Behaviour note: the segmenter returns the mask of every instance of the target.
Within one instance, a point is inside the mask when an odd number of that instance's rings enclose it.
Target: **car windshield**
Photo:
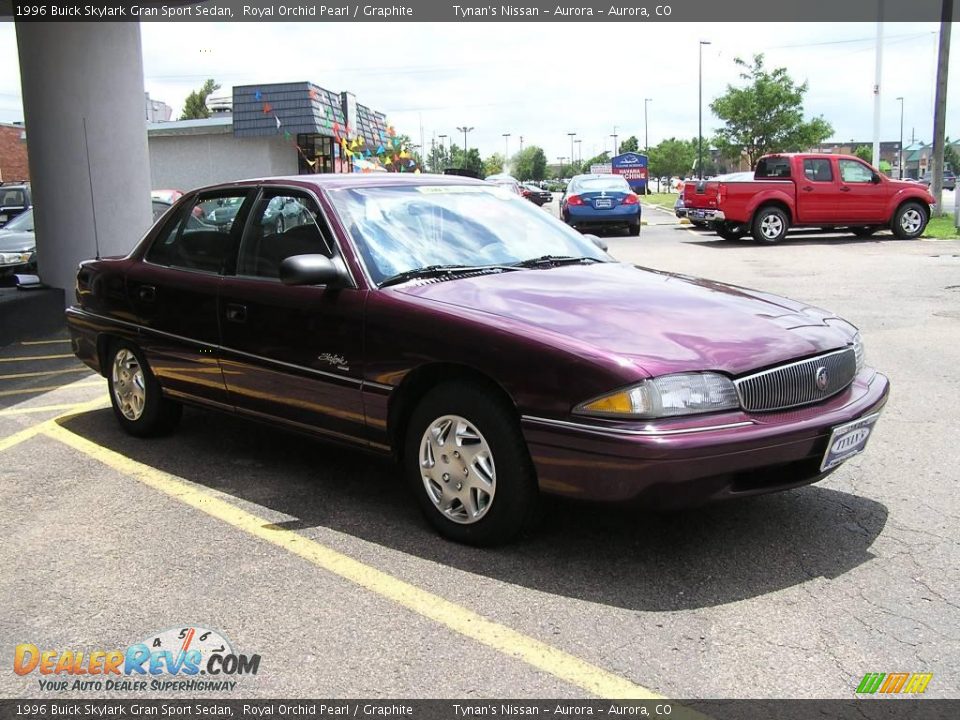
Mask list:
[[[612,176],[608,178],[589,178],[577,180],[574,186],[577,191],[615,191],[630,192],[629,184],[623,178]]]
[[[11,220],[2,227],[3,230],[8,230],[14,232],[34,232],[33,210],[31,209],[20,214]]]
[[[330,195],[374,282],[378,284],[400,273],[436,266],[464,266],[471,267],[512,264],[544,256],[573,257],[607,261],[607,256],[593,243],[521,197],[502,188],[485,186],[419,185],[415,186],[355,188],[331,191]]]

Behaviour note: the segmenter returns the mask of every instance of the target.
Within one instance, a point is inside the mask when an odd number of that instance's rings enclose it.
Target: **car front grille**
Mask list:
[[[854,349],[850,347],[805,360],[784,365],[741,378],[734,381],[743,409],[750,411],[770,411],[791,408],[819,402],[840,392],[850,385],[856,373],[856,359]]]

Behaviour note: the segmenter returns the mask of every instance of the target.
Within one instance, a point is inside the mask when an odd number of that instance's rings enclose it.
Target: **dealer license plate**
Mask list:
[[[705,218],[705,212],[701,210],[699,210],[694,212],[694,216],[698,219],[702,219]]]
[[[854,456],[864,451],[873,428],[881,413],[876,413],[872,415],[833,428],[821,466],[821,471],[825,471],[837,466]]]
[[[611,199],[596,199],[595,202],[595,208],[612,208],[612,203]]]

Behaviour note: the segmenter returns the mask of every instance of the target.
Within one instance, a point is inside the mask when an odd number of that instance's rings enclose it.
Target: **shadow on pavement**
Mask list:
[[[851,234],[839,232],[835,233],[826,233],[815,231],[791,231],[784,240],[775,245],[805,246],[858,245],[875,245],[888,242],[916,242],[912,240],[899,240],[891,234],[882,234],[864,238],[859,238]],[[699,229],[703,234],[703,240],[680,240],[687,245],[698,245],[718,249],[740,248],[747,247],[768,247],[768,244],[755,242],[749,235],[739,240],[726,240],[706,229]]]
[[[834,579],[875,557],[868,550],[886,524],[887,508],[873,500],[817,486],[665,516],[624,509],[547,499],[539,526],[512,546],[492,549],[472,549],[442,540],[426,525],[394,465],[388,461],[232,417],[188,408],[178,433],[165,439],[139,440],[123,434],[109,409],[78,416],[64,422],[67,430],[167,473],[293,517],[279,526],[309,535],[312,527],[323,527],[458,569],[539,591],[639,611],[666,611],[708,607],[768,594],[820,577]]]

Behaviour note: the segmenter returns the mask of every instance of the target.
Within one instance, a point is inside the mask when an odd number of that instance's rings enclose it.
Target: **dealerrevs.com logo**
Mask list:
[[[235,652],[230,642],[219,631],[197,626],[170,629],[156,633],[123,649],[107,650],[47,649],[31,643],[18,644],[14,649],[13,668],[17,675],[36,678],[41,691],[59,692],[70,691],[233,691],[238,683],[238,678],[259,673],[260,654],[245,655]]]

